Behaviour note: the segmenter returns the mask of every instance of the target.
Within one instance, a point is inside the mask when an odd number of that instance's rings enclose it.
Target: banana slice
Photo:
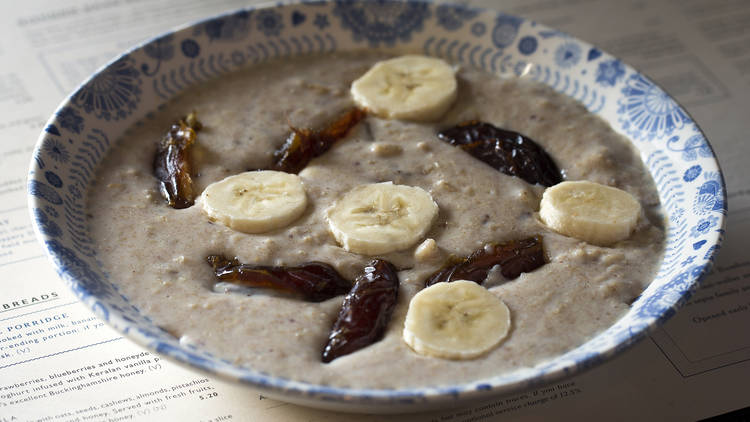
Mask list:
[[[545,190],[540,205],[540,218],[550,228],[564,235],[577,238],[592,244],[606,246],[629,237],[636,225],[641,211],[640,202],[629,193],[619,189],[587,181],[573,181],[560,183]]]
[[[438,207],[429,193],[420,188],[383,182],[358,186],[346,193],[331,207],[327,210],[327,220],[329,227],[335,238],[347,251],[368,255],[377,255],[408,248],[421,239],[429,229],[438,212]]]
[[[246,233],[261,233],[285,226],[298,218],[306,210],[307,198],[301,178],[297,175],[275,171],[251,171],[228,177],[205,188],[200,198],[203,210],[212,221],[217,221],[232,229]]]
[[[454,69],[447,63],[440,59],[416,55],[407,55],[376,63],[368,72],[352,83],[351,92],[355,101],[373,114],[386,118],[419,121],[427,121],[436,120],[445,113],[457,97],[457,85]]]
[[[411,299],[404,324],[403,339],[415,352],[424,355],[450,359],[472,359],[485,353],[501,342],[508,334],[511,323],[509,309],[501,300],[490,291],[474,282],[465,280],[458,280],[451,282],[440,282],[420,291]]]

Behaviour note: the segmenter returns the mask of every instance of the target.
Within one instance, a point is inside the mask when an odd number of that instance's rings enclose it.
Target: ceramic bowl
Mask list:
[[[375,2],[319,1],[254,8],[218,16],[169,32],[130,50],[100,69],[62,102],[40,135],[30,166],[28,187],[30,211],[37,235],[61,278],[94,313],[132,341],[185,365],[247,385],[270,396],[305,405],[346,411],[377,412],[420,411],[437,407],[458,406],[472,400],[488,399],[559,380],[605,361],[644,337],[650,330],[673,315],[689,297],[711,265],[722,238],[726,208],[723,179],[710,145],[686,111],[647,77],[596,47],[534,22],[500,12],[440,4],[380,1]],[[539,81],[575,99],[632,141],[656,182],[668,223],[668,237],[664,259],[654,280],[617,323],[579,347],[542,364],[461,385],[395,390],[333,388],[285,379],[232,364],[196,348],[186,346],[154,324],[122,295],[102,270],[97,258],[97,246],[90,237],[85,214],[86,192],[103,157],[129,126],[141,121],[185,88],[239,69],[279,58],[354,49],[377,49],[399,53],[418,52],[506,76],[523,76]]]

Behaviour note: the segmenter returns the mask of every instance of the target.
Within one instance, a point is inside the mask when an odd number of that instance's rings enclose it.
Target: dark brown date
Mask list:
[[[473,121],[469,121],[438,133],[439,139],[458,147],[501,172],[505,174],[518,177],[532,184],[539,184],[549,187],[561,182],[562,178],[561,172],[550,156],[535,142],[520,133],[498,128],[488,123]]]
[[[190,156],[190,150],[196,139],[196,133],[202,127],[195,117],[195,112],[172,124],[168,132],[159,142],[153,163],[153,173],[159,183],[160,192],[170,207],[178,209],[188,208],[193,205],[195,196],[193,190],[192,183]]]
[[[499,244],[489,244],[465,258],[451,257],[445,266],[430,276],[425,283],[425,287],[441,282],[448,282],[456,280],[471,280],[481,285],[487,277],[489,271],[494,265],[499,265],[501,274],[508,280],[516,279],[522,272],[529,272],[544,265],[547,260],[543,249],[542,236],[535,236],[530,238],[507,242]]]
[[[389,322],[398,297],[399,284],[396,269],[387,261],[377,259],[370,262],[364,269],[363,273],[356,280],[354,285],[345,298],[339,314],[331,329],[328,340],[322,352],[322,362],[327,363],[341,356],[346,355],[368,346],[380,340]]]
[[[342,278],[335,269],[328,264],[316,262],[306,263],[297,267],[257,266],[240,263],[237,258],[228,259],[221,255],[209,255],[206,260],[213,267],[216,277],[224,281],[247,287],[267,288],[300,296],[305,300],[319,302],[350,292],[353,283]]]
[[[318,131],[307,129],[299,129],[291,127],[292,131],[281,148],[274,153],[275,162],[270,169],[295,174],[302,170],[312,159],[328,151],[336,141],[346,136],[349,130],[365,117],[365,111],[356,108],[351,110],[322,130]]]

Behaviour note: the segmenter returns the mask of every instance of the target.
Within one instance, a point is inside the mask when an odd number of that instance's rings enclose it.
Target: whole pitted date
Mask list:
[[[471,280],[481,285],[487,277],[489,270],[496,265],[500,265],[500,272],[506,279],[511,280],[517,278],[522,272],[530,272],[548,262],[543,249],[542,236],[534,236],[534,237],[497,244],[489,244],[465,258],[451,257],[447,265],[430,276],[425,283],[425,287],[441,282],[448,282],[456,280]]]
[[[353,283],[342,278],[335,269],[328,264],[316,262],[307,263],[297,267],[258,266],[245,264],[241,264],[236,258],[228,259],[221,255],[211,255],[206,258],[209,264],[213,267],[216,277],[223,281],[247,287],[267,288],[300,296],[305,300],[319,302],[350,292]]]
[[[540,184],[548,187],[561,182],[562,178],[561,172],[550,156],[535,142],[520,133],[498,128],[488,123],[473,121],[469,121],[438,133],[439,139],[458,147],[501,172],[505,174],[518,177],[532,184]]]
[[[172,124],[168,132],[159,142],[153,163],[153,173],[159,183],[160,191],[170,207],[178,209],[188,208],[193,205],[195,196],[193,190],[191,173],[190,150],[196,139],[196,132],[200,130],[202,126],[195,117],[195,112]]]
[[[270,169],[295,174],[302,170],[312,159],[328,151],[336,141],[346,136],[349,130],[365,117],[364,110],[356,108],[351,110],[322,130],[316,131],[309,129],[299,129],[292,127],[292,131],[281,148],[274,153],[275,162]]]
[[[399,283],[396,269],[387,261],[377,259],[370,262],[364,269],[363,273],[356,280],[354,285],[343,301],[342,307],[337,319],[334,323],[322,353],[322,360],[325,364],[337,358],[351,353],[375,343],[381,339],[390,319],[398,297]]]

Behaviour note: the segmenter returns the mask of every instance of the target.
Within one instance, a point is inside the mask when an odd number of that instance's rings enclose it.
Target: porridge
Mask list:
[[[177,210],[166,205],[152,171],[156,146],[174,120],[195,111],[202,126],[191,152],[193,188],[197,196],[217,181],[252,170],[269,168],[292,128],[323,128],[355,106],[349,86],[383,56],[366,52],[294,59],[261,65],[188,90],[143,124],[130,129],[106,159],[89,196],[90,227],[104,267],[124,295],[158,325],[179,338],[239,365],[282,377],[340,387],[365,388],[401,388],[458,384],[538,364],[578,346],[618,320],[654,276],[663,252],[665,235],[656,187],[629,142],[577,103],[533,81],[506,79],[464,67],[456,72],[456,95],[438,120],[422,122],[366,115],[324,153],[312,159],[298,173],[307,203],[290,221],[262,233],[245,233],[207,217],[201,197],[194,205]],[[492,243],[510,242],[539,236],[547,263],[510,279],[492,267],[483,286],[507,306],[511,322],[503,340],[485,352],[467,359],[449,359],[415,352],[402,336],[411,299],[424,288],[426,280],[454,257],[466,257]],[[629,236],[604,247],[550,230],[539,213],[545,187],[503,173],[441,139],[436,134],[468,121],[488,122],[497,127],[519,132],[535,141],[554,160],[565,180],[594,182],[618,188],[636,198],[642,208]],[[236,288],[220,282],[206,259],[210,256],[236,257],[238,262],[265,266],[292,267],[316,261],[330,265],[346,280],[353,281],[374,257],[390,262],[398,274],[397,298],[381,340],[324,364],[320,356],[341,307],[343,295],[319,301],[304,300],[265,289]],[[359,186],[381,184],[414,187],[429,194],[437,209],[418,240],[396,250],[346,249],[329,223],[331,206]]]

